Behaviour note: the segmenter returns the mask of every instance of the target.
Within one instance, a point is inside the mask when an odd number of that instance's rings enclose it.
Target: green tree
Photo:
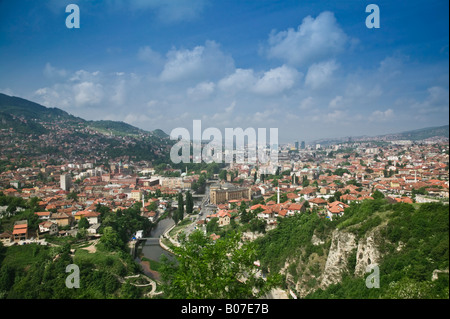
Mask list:
[[[309,186],[309,181],[307,177],[308,176],[303,176],[302,181],[302,186],[305,187]]]
[[[87,218],[83,217],[79,220],[78,225],[78,229],[85,229],[89,228],[89,220],[88,222]]]
[[[212,219],[207,223],[206,228],[207,233],[213,233],[218,231],[219,229],[219,227],[218,222],[219,218],[215,217],[214,218],[210,218]]]
[[[183,194],[180,192],[178,195],[178,208],[176,212],[176,213],[178,216],[178,221],[182,221],[184,217],[184,203]]]
[[[187,190],[186,197],[186,214],[188,215],[192,214],[193,210],[193,208],[194,204],[192,195],[189,190],[188,192]]]
[[[67,199],[73,199],[74,201],[78,201],[78,194],[76,192],[72,192],[67,195]]]
[[[175,248],[176,262],[163,258],[160,271],[163,284],[162,288],[167,298],[182,299],[242,299],[257,298],[264,295],[279,283],[279,276],[269,276],[266,281],[257,275],[258,268],[253,264],[257,257],[254,243],[244,243],[241,247],[240,234],[232,233],[215,241],[198,230],[190,235],[188,239],[182,238],[181,246]]]
[[[119,235],[112,227],[108,226],[103,229],[103,234],[101,238],[100,237],[100,242],[104,248],[108,251],[112,251],[120,249],[122,249],[124,245],[124,243],[121,239]]]
[[[224,169],[220,171],[219,175],[219,179],[222,180],[226,180],[227,178],[227,171]]]
[[[129,282],[128,281],[122,286],[121,291],[121,297],[124,299],[138,299],[141,297],[141,293],[138,287],[137,287],[133,285]]]
[[[4,265],[0,270],[0,297],[2,293],[2,292],[6,292],[9,291],[14,284],[15,273],[14,269],[10,266],[8,265]]]
[[[377,199],[381,199],[385,198],[384,194],[378,190],[374,190],[376,191],[372,194],[372,196],[375,200]]]

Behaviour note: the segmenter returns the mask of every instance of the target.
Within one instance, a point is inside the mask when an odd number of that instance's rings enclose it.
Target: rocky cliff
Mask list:
[[[312,238],[312,244],[323,248],[323,254],[312,253],[309,257],[305,259],[300,256],[290,258],[285,264],[281,271],[286,275],[286,280],[290,286],[293,286],[300,297],[304,297],[317,289],[326,289],[329,285],[341,282],[344,272],[353,273],[355,276],[362,277],[366,274],[366,266],[376,264],[380,259],[380,255],[379,248],[377,244],[379,233],[378,228],[369,232],[364,236],[359,238],[354,234],[348,231],[334,230],[329,238],[318,238],[315,234]],[[326,245],[331,241],[328,249]]]

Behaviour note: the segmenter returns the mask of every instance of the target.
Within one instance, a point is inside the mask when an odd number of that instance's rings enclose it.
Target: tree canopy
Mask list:
[[[244,299],[257,298],[266,294],[277,282],[278,276],[269,276],[266,281],[258,274],[259,268],[253,264],[256,259],[256,250],[254,244],[248,243],[240,244],[240,235],[236,233],[230,233],[226,237],[215,240],[199,231],[195,231],[187,238],[182,238],[182,247],[175,247],[176,261],[172,261],[167,258],[163,258],[163,265],[160,270],[161,272],[165,297],[176,299]]]

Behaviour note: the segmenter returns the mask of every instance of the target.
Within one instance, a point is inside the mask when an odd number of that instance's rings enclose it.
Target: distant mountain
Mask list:
[[[87,121],[88,126],[101,132],[108,134],[108,133],[118,135],[135,135],[149,133],[141,129],[135,127],[129,124],[119,121],[99,120],[101,121]]]
[[[0,94],[0,156],[14,158],[25,158],[29,159],[42,157],[65,160],[95,160],[101,162],[105,160],[127,160],[159,162],[166,162],[169,156],[171,146],[174,144],[166,133],[159,129],[149,132],[120,121],[87,121],[57,108],[49,108],[22,98]]]
[[[161,137],[162,138],[168,138],[171,136],[169,135],[162,130],[161,129],[157,129],[152,132],[157,136]]]
[[[0,93],[0,112],[12,115],[16,117],[23,117],[24,119],[31,120],[35,119],[44,120],[52,120],[61,118],[75,120],[82,120],[71,115],[64,111],[57,108],[49,108],[28,100],[22,98],[10,96]]]
[[[23,134],[36,134],[40,135],[46,133],[47,129],[40,124],[33,121],[28,121],[17,117],[11,114],[0,111],[0,124],[2,129],[10,129],[18,133]]]
[[[396,134],[389,134],[384,136],[393,138],[394,139],[417,140],[421,140],[430,138],[435,137],[449,137],[449,125],[444,125],[444,126],[424,128],[410,131],[403,132]]]
[[[405,140],[418,141],[433,138],[445,137],[449,138],[449,125],[442,126],[432,127],[418,129],[409,131],[373,136],[351,136],[339,138],[326,138],[313,141],[309,144],[320,144],[323,146],[329,145],[349,142],[368,141],[376,141],[383,142],[388,141]]]
[[[129,124],[119,121],[108,121],[104,120],[98,121],[87,121],[81,118],[72,115],[58,108],[48,108],[39,104],[22,98],[10,96],[0,93],[0,118],[5,125],[7,121],[12,123],[14,119],[22,119],[21,124],[16,122],[17,126],[21,126],[24,132],[32,133],[34,128],[38,129],[38,134],[43,132],[43,128],[38,125],[26,128],[32,121],[53,122],[58,120],[62,120],[84,125],[107,135],[113,134],[116,135],[131,135],[148,134],[163,138],[168,137],[168,135],[160,129],[150,132],[137,128]],[[6,115],[12,116],[12,119]],[[23,122],[24,120],[28,123]]]

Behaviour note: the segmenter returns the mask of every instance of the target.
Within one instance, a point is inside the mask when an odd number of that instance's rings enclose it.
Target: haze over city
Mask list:
[[[202,120],[203,127],[279,128],[279,142],[309,141],[320,138],[384,134],[448,124],[449,109],[448,56],[448,1],[377,1],[380,11],[380,29],[367,29],[365,8],[370,2],[352,1],[340,2],[318,1],[218,1],[198,0],[158,1],[73,1],[24,1],[4,2],[0,3],[0,92],[29,99],[50,107],[56,107],[88,120],[109,120],[122,121],[146,130],[162,129],[168,133],[178,126],[191,130],[193,120]],[[80,29],[66,28],[66,5],[76,3],[80,10]]]

